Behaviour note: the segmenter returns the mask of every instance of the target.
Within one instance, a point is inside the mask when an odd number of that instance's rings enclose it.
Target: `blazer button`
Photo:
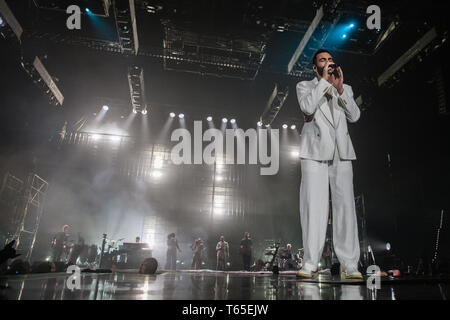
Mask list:
[[[318,136],[320,136],[319,132],[317,135]]]

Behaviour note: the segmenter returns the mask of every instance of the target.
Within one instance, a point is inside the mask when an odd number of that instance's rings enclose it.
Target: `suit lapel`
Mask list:
[[[329,105],[328,105],[326,97],[325,98],[324,96],[325,102],[320,105],[320,109],[324,115],[326,119],[330,122],[330,123],[334,128],[334,124],[332,115],[330,111]]]

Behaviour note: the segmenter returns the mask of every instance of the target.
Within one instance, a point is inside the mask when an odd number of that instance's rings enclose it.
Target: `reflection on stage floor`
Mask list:
[[[36,274],[9,276],[0,276],[0,298],[14,300],[119,300],[123,299],[134,300],[257,300],[379,300],[429,299],[445,300],[450,296],[449,279],[436,278],[382,279],[381,289],[375,291],[367,289],[365,281],[341,281],[339,277],[320,275],[317,280],[307,281],[302,281],[296,278],[294,273],[282,273],[275,275],[268,273],[238,272],[218,272],[209,270],[195,271],[161,271],[154,275],[139,275],[136,270],[129,270],[103,274],[87,273],[81,273],[81,289],[70,291],[65,284],[70,274],[62,273]]]

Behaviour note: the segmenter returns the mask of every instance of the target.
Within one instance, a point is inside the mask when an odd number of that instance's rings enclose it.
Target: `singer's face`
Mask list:
[[[316,60],[317,72],[321,75],[325,66],[327,62],[334,63],[333,57],[328,53],[326,52],[321,52],[323,53],[319,53],[316,57]],[[334,67],[329,67],[328,72],[330,74],[332,74],[334,70]]]

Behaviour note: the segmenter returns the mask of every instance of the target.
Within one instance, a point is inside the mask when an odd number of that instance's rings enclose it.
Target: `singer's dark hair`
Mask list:
[[[331,55],[332,55],[331,52],[325,49],[318,49],[320,50],[316,51],[312,59],[312,64],[317,66],[316,62],[316,58],[318,54],[325,52],[330,54]]]

